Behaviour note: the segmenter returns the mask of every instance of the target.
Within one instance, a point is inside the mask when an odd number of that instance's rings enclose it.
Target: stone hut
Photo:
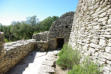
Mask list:
[[[45,50],[50,49],[51,50],[59,48],[62,48],[63,44],[68,42],[71,30],[73,21],[73,18],[74,12],[69,12],[63,15],[53,23],[49,31],[42,32],[37,34],[33,35],[33,39],[36,39],[38,45],[36,46],[40,48],[39,49],[44,51]]]
[[[63,44],[68,42],[71,30],[73,21],[74,12],[69,12],[63,15],[57,20],[53,23],[49,31],[49,38],[48,36],[49,41],[49,45],[51,48],[49,49],[53,49],[52,48],[54,49],[56,48],[60,48],[64,45]]]

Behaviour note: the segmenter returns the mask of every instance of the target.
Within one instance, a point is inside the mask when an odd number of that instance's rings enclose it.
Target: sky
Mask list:
[[[2,25],[8,25],[12,23],[10,22],[17,21],[22,21],[26,20],[26,17],[30,17],[34,15],[38,16],[36,17],[39,18],[40,21],[44,19],[49,16],[60,16],[65,13],[71,11],[75,11],[76,9],[76,5],[77,7],[78,0],[0,0],[0,23],[4,24]]]

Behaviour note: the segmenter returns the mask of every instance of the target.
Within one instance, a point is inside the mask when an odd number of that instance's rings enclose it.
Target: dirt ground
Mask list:
[[[67,74],[68,72],[68,70],[63,70],[57,65],[56,64],[55,73],[56,74]]]

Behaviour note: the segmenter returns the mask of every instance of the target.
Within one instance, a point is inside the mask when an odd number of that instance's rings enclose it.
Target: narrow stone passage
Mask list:
[[[31,52],[28,56],[17,65],[5,74],[53,74],[55,72],[54,68],[55,70],[54,65],[55,60],[56,62],[57,57],[58,56],[56,56],[59,51],[55,50],[53,51],[45,52],[41,52],[35,51]]]

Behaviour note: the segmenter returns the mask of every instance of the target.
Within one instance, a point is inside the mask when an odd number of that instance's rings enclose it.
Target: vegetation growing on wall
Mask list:
[[[57,19],[59,18],[56,16],[51,17],[47,17],[47,18],[40,22],[39,23],[36,17],[37,16],[33,16],[29,18],[25,21],[21,22],[14,22],[10,25],[8,26],[0,25],[0,31],[4,32],[6,40],[5,38],[5,41],[14,41],[23,39],[27,39],[32,38],[33,33],[37,33],[43,31],[41,32],[46,31],[48,31],[52,23]]]
[[[73,69],[68,72],[68,74],[101,74],[101,72],[99,66],[91,61],[92,60],[86,59],[85,60],[83,63],[77,65],[73,65]]]
[[[71,48],[72,47],[66,44],[64,46],[58,55],[59,57],[59,58],[56,63],[63,69],[68,69],[69,70],[68,74],[100,74],[101,73],[100,70],[99,66],[91,61],[89,58],[85,58],[83,62],[81,63],[80,64],[80,60],[82,56],[80,54],[79,50],[75,49],[74,50]]]

